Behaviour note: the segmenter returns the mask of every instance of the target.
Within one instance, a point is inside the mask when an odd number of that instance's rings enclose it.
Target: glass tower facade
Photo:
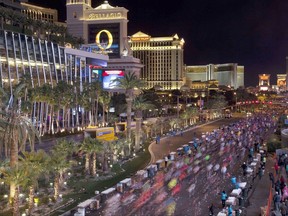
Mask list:
[[[13,86],[18,83],[25,74],[31,78],[31,86],[35,88],[44,84],[50,84],[53,88],[61,80],[70,84],[77,83],[79,89],[82,91],[83,83],[89,83],[93,81],[95,76],[92,71],[92,68],[99,67],[106,67],[109,57],[107,56],[74,49],[66,47],[62,47],[55,43],[30,36],[5,30],[0,30],[0,86],[6,89],[10,89],[11,96],[13,93]],[[39,102],[34,104],[34,108],[31,114],[31,119],[41,123],[47,121],[48,105],[44,103]]]
[[[82,82],[87,82],[91,81],[91,72],[90,65],[96,66],[106,67],[108,58],[107,56],[89,53],[81,50],[76,50],[69,48],[62,47],[55,43],[48,41],[21,34],[3,30],[0,30],[0,75],[1,81],[0,85],[3,86],[7,85],[12,89],[13,83],[17,83],[24,74],[30,74],[32,87],[44,85],[44,83],[48,83],[54,86],[59,80],[63,80],[72,83],[76,77],[80,78]]]

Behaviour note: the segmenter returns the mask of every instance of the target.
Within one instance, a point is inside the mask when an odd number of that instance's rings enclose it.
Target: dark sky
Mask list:
[[[109,5],[123,7],[129,10],[128,17],[129,21],[128,26],[128,34],[131,35],[139,31],[149,34],[153,37],[160,36],[169,36],[176,33],[185,40],[185,64],[189,65],[193,65],[215,63],[237,63],[245,66],[245,86],[258,85],[258,74],[263,73],[267,73],[271,74],[271,84],[276,84],[276,74],[285,73],[285,58],[288,53],[288,1],[284,0],[218,0],[214,1],[208,0],[201,0],[197,1],[187,0],[168,1],[160,0],[147,0],[143,1],[133,0],[110,0]],[[34,2],[41,5],[53,8],[60,9],[59,14],[61,20],[64,21],[66,16],[65,6],[66,0],[29,0],[29,2]],[[105,1],[103,0],[92,0],[94,8]]]

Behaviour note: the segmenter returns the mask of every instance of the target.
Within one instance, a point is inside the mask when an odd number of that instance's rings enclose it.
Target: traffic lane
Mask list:
[[[155,163],[157,160],[162,159],[166,156],[171,152],[176,152],[178,148],[185,144],[186,144],[194,138],[194,134],[197,138],[201,138],[202,133],[210,132],[218,128],[238,121],[244,117],[238,116],[233,118],[227,119],[221,119],[213,122],[198,126],[199,127],[189,129],[188,131],[184,131],[182,137],[181,135],[169,136],[166,137],[161,139],[160,144],[152,143],[150,147],[150,149],[153,153],[152,159],[151,163]]]

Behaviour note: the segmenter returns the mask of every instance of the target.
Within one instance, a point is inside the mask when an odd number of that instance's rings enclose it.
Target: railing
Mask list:
[[[269,195],[267,203],[267,206],[265,215],[268,216],[270,215],[271,205],[273,196],[272,193],[272,183],[271,185]]]

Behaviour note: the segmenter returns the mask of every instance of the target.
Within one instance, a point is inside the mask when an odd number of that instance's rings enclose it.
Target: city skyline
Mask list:
[[[276,74],[281,74],[285,73],[285,58],[287,54],[288,46],[286,42],[288,31],[286,27],[288,23],[285,14],[288,9],[288,2],[274,1],[273,2],[266,0],[259,2],[255,0],[248,3],[238,1],[222,1],[217,3],[206,0],[192,4],[184,1],[178,1],[176,7],[174,3],[160,0],[156,2],[146,1],[144,5],[139,6],[136,1],[123,1],[110,0],[109,5],[123,7],[129,10],[128,17],[129,21],[128,26],[128,34],[131,35],[139,31],[155,36],[171,35],[176,33],[185,40],[184,51],[185,49],[184,61],[186,65],[190,65],[231,63],[235,62],[245,66],[245,86],[256,86],[258,82],[258,74],[265,73],[271,74],[271,84],[276,84]],[[65,21],[66,15],[65,0],[54,0],[48,1],[30,0],[29,2],[58,9],[60,21]],[[96,7],[105,1],[92,1],[92,6]]]

